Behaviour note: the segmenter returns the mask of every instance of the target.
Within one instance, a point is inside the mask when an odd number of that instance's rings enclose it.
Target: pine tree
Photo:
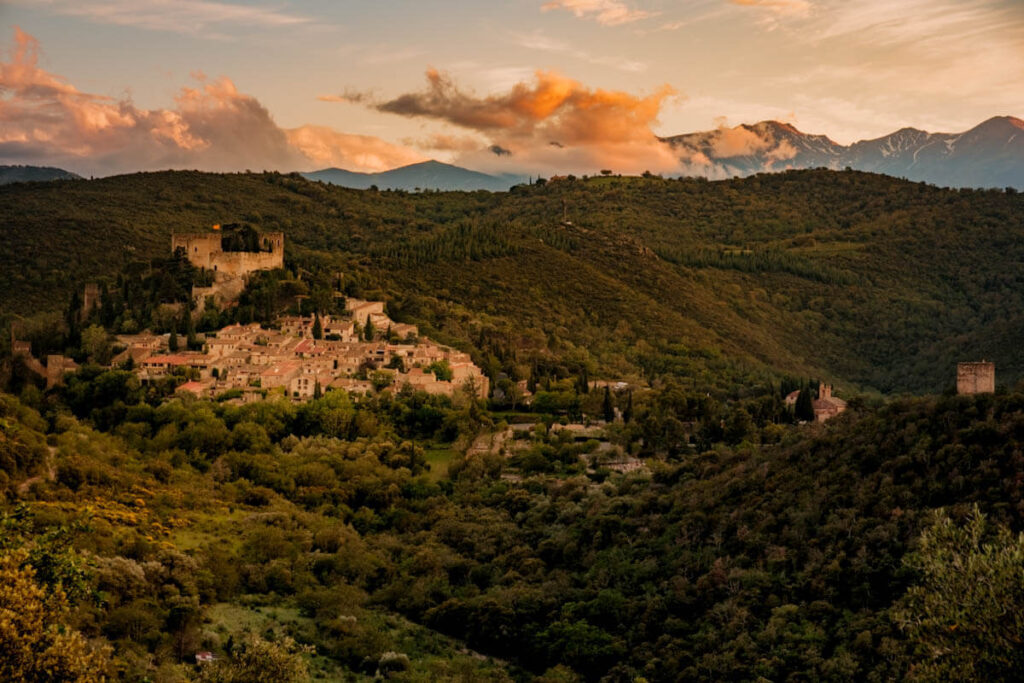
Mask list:
[[[319,340],[323,339],[323,326],[318,312],[315,316],[314,324],[312,331],[312,335],[314,339]]]
[[[614,422],[615,415],[611,397],[610,388],[606,385],[604,389],[603,410],[604,420],[609,423]]]

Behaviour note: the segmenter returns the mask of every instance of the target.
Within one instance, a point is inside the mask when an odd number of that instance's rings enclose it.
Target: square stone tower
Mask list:
[[[995,389],[995,372],[994,363],[984,361],[978,362],[966,362],[958,363],[957,370],[957,394],[966,394],[993,393]]]

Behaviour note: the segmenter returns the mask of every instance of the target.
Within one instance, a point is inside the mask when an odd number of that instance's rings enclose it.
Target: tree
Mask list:
[[[91,325],[82,332],[82,349],[92,361],[98,364],[104,365],[109,362],[110,350],[109,336],[104,328],[98,325]]]
[[[186,311],[185,315],[186,327],[186,348],[191,351],[201,350],[202,346],[197,339],[194,321],[190,312]]]
[[[427,366],[426,370],[433,373],[438,381],[452,381],[454,374],[447,360],[440,360],[434,362]]]
[[[315,316],[314,324],[312,331],[312,335],[314,339],[319,340],[323,339],[324,333],[323,326],[318,312]]]
[[[626,423],[631,423],[633,416],[633,394],[631,389],[628,394],[627,403],[626,407],[623,412],[623,421]]]
[[[171,353],[175,353],[179,350],[179,346],[176,328],[176,326],[171,329],[168,341],[168,348]]]
[[[314,385],[313,398],[314,400],[322,398],[322,389],[319,380],[316,380]]]
[[[614,421],[615,415],[614,408],[612,402],[610,388],[606,385],[604,389],[603,407],[602,405],[604,420],[609,423]]]
[[[302,654],[313,649],[300,647],[291,638],[285,637],[279,643],[269,642],[258,637],[253,638],[235,650],[230,658],[217,661],[203,667],[197,680],[201,683],[299,683],[309,680],[309,672]]]
[[[366,341],[373,341],[375,336],[375,329],[370,316],[368,313],[364,327],[364,337]]]
[[[109,663],[107,650],[91,647],[81,633],[67,626],[70,607],[66,594],[59,584],[49,588],[38,583],[35,569],[28,563],[29,553],[26,548],[0,553],[0,659],[0,680],[26,682],[71,681],[89,683],[105,680]]]
[[[931,526],[922,533],[917,552],[905,557],[904,564],[919,575],[919,580],[896,605],[892,617],[906,634],[913,648],[909,678],[916,680],[998,681],[1017,680],[1024,669],[1024,568],[1024,535],[1012,535],[1007,528],[989,524],[976,505],[964,525],[957,525],[944,510],[935,512]]]
[[[815,420],[815,416],[812,396],[810,388],[802,388],[799,393],[794,408],[795,415],[798,420],[810,422]]]

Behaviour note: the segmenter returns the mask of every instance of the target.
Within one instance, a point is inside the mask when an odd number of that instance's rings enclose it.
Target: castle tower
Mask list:
[[[93,310],[100,305],[100,287],[98,283],[87,283],[84,287],[80,320],[85,321],[89,317]]]
[[[967,395],[985,393],[995,393],[995,374],[994,363],[984,361],[978,362],[963,362],[957,364],[957,393]]]

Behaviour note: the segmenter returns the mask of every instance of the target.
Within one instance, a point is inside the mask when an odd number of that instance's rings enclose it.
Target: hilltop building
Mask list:
[[[193,314],[197,319],[204,310],[207,297],[212,297],[218,306],[237,300],[245,288],[245,279],[251,272],[282,268],[284,264],[284,232],[258,233],[253,227],[233,225],[214,226],[214,231],[206,233],[172,233],[172,254],[182,250],[190,262],[197,267],[214,272],[214,285],[207,287],[192,287],[192,297],[196,303]]]
[[[227,279],[243,277],[252,272],[262,270],[270,270],[283,267],[284,245],[284,232],[259,233],[248,226],[235,226],[231,225],[206,233],[185,233],[172,235],[172,252],[183,249],[188,260],[195,266],[214,271],[219,279]]]
[[[957,393],[967,395],[985,393],[995,393],[995,370],[994,363],[982,360],[981,362],[963,362],[957,364]]]

